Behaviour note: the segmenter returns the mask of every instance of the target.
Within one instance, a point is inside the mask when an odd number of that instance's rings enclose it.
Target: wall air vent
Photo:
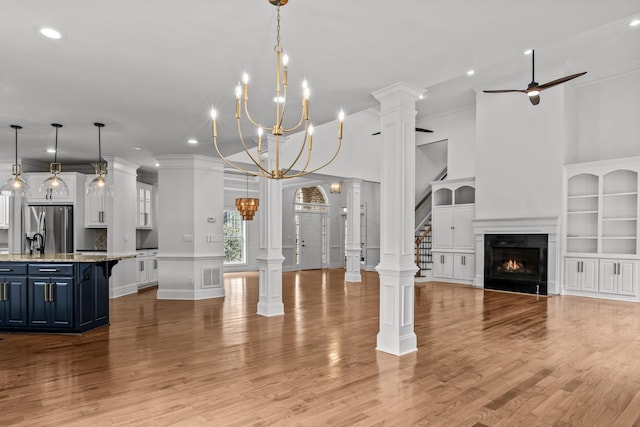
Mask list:
[[[222,269],[219,267],[203,267],[203,273],[202,288],[216,288],[222,286]]]

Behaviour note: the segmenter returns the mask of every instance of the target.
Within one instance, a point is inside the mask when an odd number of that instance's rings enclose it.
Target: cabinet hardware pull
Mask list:
[[[7,294],[7,285],[6,283],[2,283],[2,287],[3,291],[2,301],[8,301]]]
[[[47,302],[48,302],[48,288],[49,284],[47,283],[45,283],[44,286],[44,301]]]
[[[42,272],[56,272],[60,271],[58,269],[54,269],[40,268],[39,271]]]
[[[53,285],[54,287],[53,283],[50,283],[49,286],[49,302],[53,302]]]
[[[10,268],[0,268],[0,272],[10,272],[14,270]]]

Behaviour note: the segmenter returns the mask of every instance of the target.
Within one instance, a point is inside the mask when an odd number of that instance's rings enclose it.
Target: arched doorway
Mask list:
[[[328,208],[326,195],[321,187],[315,186],[313,187],[303,187],[298,189],[295,194],[294,206],[295,214],[296,256],[296,263],[300,269],[318,269],[328,267],[327,253],[328,249]]]

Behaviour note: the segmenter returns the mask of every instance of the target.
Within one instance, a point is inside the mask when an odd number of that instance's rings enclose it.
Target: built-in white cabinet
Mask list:
[[[599,268],[600,273],[599,278],[599,292],[603,293],[633,296],[637,296],[636,285],[636,261],[632,260],[624,260],[602,259],[601,258]]]
[[[85,195],[85,227],[90,228],[108,228],[110,219],[107,213],[107,199],[103,195],[102,197]],[[94,178],[94,176],[86,176],[85,189]]]
[[[453,278],[453,253],[444,253],[434,252],[432,256],[434,268],[433,272],[434,278],[448,279]]]
[[[4,195],[0,195],[0,229],[8,229],[10,222],[10,214],[9,212],[10,200],[9,196]]]
[[[433,199],[432,216],[434,277],[448,281],[459,283],[471,283],[475,273],[475,241],[473,231],[472,222],[475,217],[475,179],[459,179],[453,180],[432,182]]]
[[[565,287],[569,290],[591,292],[598,292],[598,259],[580,258],[565,258]]]
[[[149,250],[141,250],[137,251],[136,256],[137,278],[138,284],[138,288],[142,288],[156,284],[158,281],[158,261],[157,257],[158,251],[154,248]]]
[[[137,205],[136,228],[143,229],[152,229],[152,208],[153,186],[143,183],[137,182]]]
[[[49,172],[43,173],[36,172],[38,173],[30,173],[26,174],[26,181],[30,189],[30,193],[31,195],[28,200],[28,203],[33,204],[75,204],[76,186],[76,173],[67,173],[63,172],[58,175],[66,184],[70,194],[66,197],[54,197],[49,193],[40,193],[39,189],[45,180],[51,176]]]
[[[468,253],[460,254],[456,253],[453,257],[453,278],[462,280],[469,281],[473,280],[475,272],[475,256],[472,254],[466,254]]]
[[[567,293],[585,291],[593,293],[597,296],[610,298],[617,295],[622,300],[631,298],[637,301],[636,265],[639,259],[638,214],[640,210],[638,191],[640,187],[640,157],[568,165],[565,168],[565,239],[564,288]]]

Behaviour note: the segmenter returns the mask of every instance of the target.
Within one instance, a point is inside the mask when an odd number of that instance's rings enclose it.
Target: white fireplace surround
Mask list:
[[[547,266],[548,282],[547,286],[549,295],[560,293],[559,280],[559,255],[558,244],[559,228],[558,217],[522,217],[520,218],[505,218],[477,219],[472,221],[475,239],[476,259],[475,270],[474,287],[484,288],[484,259],[485,255],[484,238],[486,234],[548,234],[548,255]]]

